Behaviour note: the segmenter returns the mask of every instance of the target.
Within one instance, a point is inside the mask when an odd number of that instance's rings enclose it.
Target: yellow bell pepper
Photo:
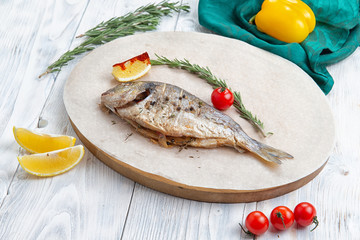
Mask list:
[[[292,42],[300,43],[314,30],[316,22],[314,13],[308,5],[303,2],[299,0],[265,0],[262,5],[260,11],[256,14],[255,19],[255,23],[258,30],[267,34],[279,40],[289,43],[294,43]]]

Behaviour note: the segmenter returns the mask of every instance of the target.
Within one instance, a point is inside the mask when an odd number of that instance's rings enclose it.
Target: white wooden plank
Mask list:
[[[19,168],[9,194],[5,200],[1,210],[8,213],[20,211],[24,214],[4,214],[2,221],[6,222],[5,227],[0,235],[5,237],[12,236],[21,239],[28,237],[33,238],[66,238],[82,239],[95,238],[116,239],[121,235],[134,185],[132,181],[121,176],[97,160],[91,153],[87,152],[83,160],[76,168],[69,172],[57,177],[46,179],[35,178],[35,183],[30,180],[34,178]],[[62,99],[63,85],[72,67],[77,61],[73,61],[69,67],[65,67],[59,75],[53,74],[47,76],[42,79],[50,79],[56,76],[56,84],[48,86],[51,92],[47,100],[46,105],[41,114],[42,121],[48,123],[41,131],[51,133],[57,133],[75,135],[67,118]],[[128,5],[123,2],[93,1],[89,5],[80,25],[76,35],[82,33],[85,25],[92,27],[101,21],[114,16],[118,16],[134,10],[141,5],[136,6]],[[66,39],[58,43],[56,31],[48,44],[67,46],[63,42],[72,43],[73,37]],[[15,222],[25,226],[14,233],[12,228],[8,225]],[[75,47],[81,40],[73,41],[71,48]],[[20,175],[23,180],[19,185],[15,184]],[[27,199],[27,204],[22,204],[23,198]],[[48,34],[45,29],[42,34]],[[99,10],[106,11],[99,14]],[[23,97],[29,99],[29,95]],[[37,221],[31,221],[35,217]],[[37,75],[42,72],[38,70]],[[44,200],[39,200],[39,196]],[[69,203],[72,207],[67,206]],[[75,20],[72,24],[76,24]]]
[[[45,35],[38,34],[45,26],[49,26],[53,29],[56,28],[61,31],[68,29],[58,39],[61,41],[75,30],[74,26],[70,25],[59,16],[57,27],[53,25],[56,21],[51,17],[56,5],[59,9],[59,5],[49,1],[45,4],[41,3],[27,3],[7,1],[2,3],[1,14],[3,24],[1,25],[4,33],[1,39],[1,46],[3,64],[0,65],[1,72],[5,73],[0,86],[0,108],[1,112],[0,119],[0,150],[4,157],[0,164],[1,165],[0,184],[1,193],[0,197],[1,203],[6,195],[9,184],[18,165],[16,159],[17,151],[15,150],[18,146],[14,141],[12,134],[12,125],[28,127],[35,126],[39,114],[50,90],[53,80],[49,78],[40,80],[37,77],[39,72],[44,68],[44,64],[39,62],[43,59],[47,59],[46,55],[43,51],[54,51],[44,43],[44,39],[48,38],[48,31]],[[66,12],[67,16],[72,16],[72,18],[78,18],[82,16],[81,8],[77,7],[80,3],[74,5]],[[65,11],[59,13],[65,14]]]
[[[2,154],[1,169],[1,209],[0,214],[1,218],[0,239],[27,239],[37,216],[44,213],[40,211],[33,213],[32,207],[37,205],[44,210],[44,200],[50,200],[45,198],[37,198],[42,195],[35,191],[35,200],[28,195],[27,190],[37,183],[35,178],[29,176],[22,171],[16,177],[12,177],[19,166],[16,158],[18,146],[12,135],[12,126],[34,127],[53,82],[52,78],[39,80],[36,76],[47,66],[40,59],[48,59],[46,54],[57,49],[46,46],[44,39],[50,38],[62,41],[62,37],[70,37],[76,28],[76,24],[72,26],[66,17],[70,17],[74,21],[79,19],[82,15],[82,3],[65,3],[48,1],[47,3],[2,2],[7,4],[0,15],[5,18],[5,34],[0,44],[7,44],[6,48],[1,48],[4,53],[4,63],[0,66],[2,72],[6,73],[1,88],[1,129],[0,150]],[[65,32],[59,36],[50,35],[53,28]],[[42,185],[43,191],[46,192],[50,179],[43,179],[46,183]],[[39,34],[43,29],[47,29],[43,35]],[[59,202],[66,202],[66,196]],[[31,237],[37,237],[38,233],[36,233]],[[74,194],[69,191],[70,197]],[[68,209],[64,203],[64,209]]]
[[[341,62],[328,68],[334,79],[335,83],[334,88],[329,95],[329,99],[333,110],[335,121],[337,127],[336,132],[337,137],[334,152],[330,159],[328,164],[319,178],[312,183],[312,190],[317,193],[315,201],[319,205],[320,231],[315,232],[316,239],[319,237],[337,239],[356,239],[359,235],[359,228],[355,227],[360,219],[360,208],[358,202],[360,198],[359,176],[360,162],[360,153],[359,149],[360,143],[360,128],[359,124],[360,120],[360,97],[359,93],[360,87],[359,77],[360,71],[359,67],[360,61],[360,48],[354,54]]]
[[[179,15],[178,20],[176,24],[176,31],[186,31],[184,32],[191,31],[207,33],[212,33],[212,32],[201,25],[199,24],[198,17],[198,2],[200,1],[194,0],[181,0],[182,4],[186,4],[190,6],[190,11],[189,13],[185,12],[181,12]]]
[[[18,146],[14,143],[11,131],[12,125],[35,127],[42,108],[51,90],[55,74],[38,81],[37,75],[45,69],[48,63],[55,59],[69,47],[87,2],[83,1],[70,2],[50,1],[45,3],[1,2],[0,13],[2,38],[0,40],[0,69],[3,74],[0,87],[0,150],[2,158],[0,165],[0,202],[4,201],[0,209],[0,239],[23,239],[44,238],[85,239],[89,238],[120,239],[133,183],[112,171],[88,153],[78,167],[65,174],[54,178],[40,179],[29,176],[20,169],[14,174],[18,166],[16,159]],[[276,205],[286,205],[292,208],[300,201],[308,201],[313,203],[317,209],[320,222],[319,228],[310,233],[307,228],[294,227],[284,232],[277,232],[270,228],[269,232],[256,239],[356,239],[359,235],[358,223],[360,219],[359,198],[359,123],[360,117],[359,72],[360,54],[358,49],[354,55],[328,68],[336,81],[334,88],[328,97],[333,110],[337,127],[337,143],[333,154],[323,172],[310,183],[298,190],[281,197],[257,203],[243,204],[220,204],[202,203],[173,197],[136,185],[135,192],[122,239],[250,239],[240,232],[238,222],[244,221],[247,214],[256,209],[268,215]],[[74,135],[66,117],[60,97],[63,83],[78,59],[62,70],[57,79],[42,115],[50,124],[42,130]],[[97,10],[87,10],[76,35],[97,24],[99,19],[106,20],[109,15],[118,15],[143,5],[145,1],[121,1],[114,3],[105,2],[90,2],[89,7]],[[191,13],[164,19],[159,28],[162,31],[208,31],[197,24],[197,1],[189,1],[192,8]],[[72,42],[72,48],[82,40],[78,39]],[[12,184],[8,193],[8,186],[12,180]]]
[[[238,223],[244,223],[245,219],[241,217],[256,209],[256,203],[242,204],[226,204],[199,202],[175,197],[154,191],[138,184],[134,193],[133,199],[124,231],[124,239],[250,239],[247,235],[242,233]]]

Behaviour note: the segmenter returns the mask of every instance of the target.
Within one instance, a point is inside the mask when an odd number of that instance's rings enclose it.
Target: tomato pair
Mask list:
[[[270,220],[274,227],[279,230],[284,230],[288,228],[296,221],[299,226],[305,227],[310,225],[314,222],[315,226],[311,231],[312,231],[318,226],[318,222],[316,214],[316,210],[314,206],[307,202],[303,202],[298,204],[295,208],[293,213],[289,208],[284,206],[280,206],[275,208],[271,213]]]
[[[287,229],[293,225],[294,220],[301,226],[305,227],[315,223],[316,225],[311,231],[317,227],[318,223],[316,215],[316,211],[315,207],[311,204],[306,202],[303,202],[298,204],[295,208],[293,213],[287,206],[279,206],[273,209],[270,215],[270,221],[274,228],[278,230],[283,230]],[[267,217],[263,213],[259,211],[254,211],[249,214],[245,220],[245,224],[248,230],[248,231],[243,230],[247,233],[251,233],[255,235],[260,235],[266,232],[269,227],[269,221]]]

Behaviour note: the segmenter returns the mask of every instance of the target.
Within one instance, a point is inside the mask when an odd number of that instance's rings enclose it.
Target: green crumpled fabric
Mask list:
[[[325,66],[341,61],[355,51],[359,44],[360,39],[359,0],[304,0],[304,2],[310,6],[314,13],[316,18],[316,26],[313,32],[301,43],[286,43],[273,38],[257,30],[256,26],[248,22],[250,18],[260,11],[263,0],[200,0],[198,11],[200,24],[212,31],[221,35],[241,40],[255,46],[271,52],[287,59],[296,64],[312,77],[312,78],[326,95],[332,88],[334,83],[333,79],[327,70]]]

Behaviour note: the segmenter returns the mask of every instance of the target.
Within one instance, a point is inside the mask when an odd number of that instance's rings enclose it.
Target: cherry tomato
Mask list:
[[[218,87],[220,88],[217,88],[212,92],[211,99],[212,102],[214,107],[220,110],[225,110],[229,108],[233,103],[234,101],[234,97],[232,92],[228,89],[223,87]]]
[[[260,235],[266,232],[269,227],[269,221],[268,219],[262,212],[258,211],[252,211],[247,217],[245,221],[246,228],[253,234],[256,235]]]
[[[284,206],[279,206],[275,208],[274,208],[270,215],[270,220],[272,224],[276,229],[280,230],[284,230],[288,228],[293,225],[294,219],[294,214],[288,207]]]
[[[294,210],[294,217],[296,222],[301,226],[305,227],[310,225],[313,223],[315,223],[316,224],[314,228],[311,231],[315,229],[318,225],[318,219],[317,221],[316,211],[315,207],[311,204],[307,202],[302,202],[297,205]]]

